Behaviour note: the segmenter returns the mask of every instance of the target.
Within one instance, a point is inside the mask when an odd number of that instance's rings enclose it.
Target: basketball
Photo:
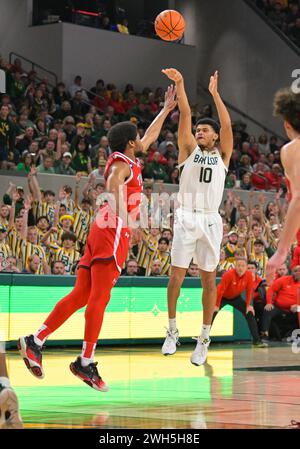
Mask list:
[[[183,17],[178,11],[174,10],[165,10],[158,15],[155,20],[155,29],[156,33],[162,40],[169,41],[173,41],[177,40],[181,38],[184,32],[185,28],[185,22]]]

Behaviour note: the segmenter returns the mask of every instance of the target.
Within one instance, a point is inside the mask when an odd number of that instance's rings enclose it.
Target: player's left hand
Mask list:
[[[287,254],[281,253],[277,251],[273,256],[268,262],[266,268],[266,277],[267,285],[269,285],[273,282],[275,275],[276,271],[286,260]]]
[[[176,95],[176,88],[174,85],[170,85],[172,86],[169,86],[165,94],[164,110],[170,112],[177,106]]]
[[[214,75],[210,77],[209,90],[212,96],[214,96],[218,94],[218,71],[215,71]]]

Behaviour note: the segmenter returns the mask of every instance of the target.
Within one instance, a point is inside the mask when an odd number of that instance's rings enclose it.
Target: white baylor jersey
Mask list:
[[[218,212],[220,206],[222,201],[225,183],[225,179],[228,171],[218,150],[207,151],[203,151],[197,146],[193,153],[181,164],[178,167],[180,171],[180,181],[178,198],[181,208],[206,212]]]

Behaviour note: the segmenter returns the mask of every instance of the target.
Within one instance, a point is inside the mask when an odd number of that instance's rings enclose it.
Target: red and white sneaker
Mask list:
[[[70,369],[73,374],[84,382],[91,387],[98,391],[106,392],[110,389],[108,387],[102,379],[98,372],[97,365],[99,363],[92,363],[85,367],[81,365],[81,357],[79,356],[75,362],[70,363]]]
[[[42,365],[42,347],[41,347],[35,343],[33,335],[28,335],[30,336],[20,337],[17,344],[19,351],[28,369],[36,378],[40,379],[44,379],[44,373]]]

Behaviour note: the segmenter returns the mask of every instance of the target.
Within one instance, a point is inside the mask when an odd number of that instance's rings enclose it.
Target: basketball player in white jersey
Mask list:
[[[221,127],[212,119],[202,119],[196,125],[196,134],[192,134],[192,116],[184,86],[183,76],[174,68],[161,71],[176,84],[180,117],[178,133],[180,181],[179,192],[179,200],[180,206],[177,211],[174,227],[174,237],[171,256],[172,262],[172,270],[168,288],[169,327],[167,331],[167,336],[162,349],[163,355],[171,355],[175,353],[178,342],[179,334],[176,323],[176,305],[186,273],[192,259],[197,263],[200,269],[203,292],[202,300],[203,304],[203,326],[197,341],[197,346],[191,357],[191,361],[194,365],[199,366],[205,363],[210,342],[209,334],[216,301],[216,269],[219,262],[219,256],[223,233],[223,226],[221,217],[218,212],[222,200],[226,175],[233,149],[233,136],[230,116],[218,92],[218,71],[210,79],[209,89],[217,109]]]

